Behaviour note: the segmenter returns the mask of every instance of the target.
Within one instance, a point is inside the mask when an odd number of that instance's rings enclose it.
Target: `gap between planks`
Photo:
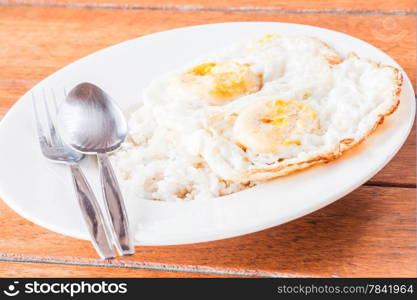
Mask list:
[[[277,7],[270,7],[270,8],[251,6],[221,7],[207,7],[199,5],[154,5],[132,4],[102,3],[80,3],[76,2],[66,3],[56,3],[37,1],[16,1],[0,0],[0,6],[20,6],[43,7],[77,8],[88,9],[94,9],[143,10],[162,10],[184,12],[202,11],[213,12],[233,12],[248,13],[271,14],[319,14],[342,15],[347,14],[351,15],[372,16],[417,16],[417,12],[414,12],[406,10],[399,10],[383,11],[366,9],[358,11],[359,10],[341,9],[289,9]]]
[[[392,183],[381,181],[375,181],[373,182],[367,182],[364,184],[362,185],[367,186],[385,187],[396,188],[407,188],[416,189],[417,185],[416,184],[412,184],[404,183],[405,184],[399,183]]]
[[[247,269],[231,269],[194,265],[183,265],[149,262],[141,262],[117,260],[107,260],[79,258],[71,258],[65,259],[53,257],[31,256],[11,254],[4,253],[0,253],[0,262],[12,262],[48,264],[59,265],[67,265],[82,266],[95,267],[114,268],[135,269],[153,271],[176,272],[187,273],[212,274],[261,278],[269,277],[274,278],[282,278],[301,277],[297,274],[289,274],[274,272],[270,272]]]

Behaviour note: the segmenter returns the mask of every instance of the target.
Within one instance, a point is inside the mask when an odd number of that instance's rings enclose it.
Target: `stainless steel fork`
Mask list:
[[[78,164],[85,156],[73,150],[68,146],[63,143],[56,130],[53,119],[57,114],[57,105],[55,95],[51,90],[51,98],[48,102],[45,89],[43,89],[40,102],[39,100],[32,91],[32,96],[33,106],[37,130],[41,150],[44,156],[52,162],[61,163],[69,165],[72,175],[74,186],[82,213],[90,234],[92,242],[99,256],[104,259],[114,258],[115,256],[108,228],[95,196],[82,171]],[[53,113],[51,111],[50,104],[47,103],[52,102]],[[41,107],[39,102],[42,103],[43,109]]]

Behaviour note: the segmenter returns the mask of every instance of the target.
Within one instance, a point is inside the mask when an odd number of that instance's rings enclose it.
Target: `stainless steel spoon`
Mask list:
[[[100,88],[90,83],[81,83],[72,89],[59,109],[58,128],[64,142],[79,152],[86,154],[93,154],[97,155],[99,166],[100,177],[108,216],[111,223],[113,239],[117,249],[120,255],[129,255],[134,253],[134,248],[126,211],[122,195],[115,175],[106,153],[116,150],[126,138],[127,132],[127,127],[126,122],[122,113],[107,94]]]

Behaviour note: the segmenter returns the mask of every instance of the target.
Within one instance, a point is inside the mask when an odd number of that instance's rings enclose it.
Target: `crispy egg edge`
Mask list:
[[[296,171],[308,168],[320,163],[327,163],[338,158],[347,151],[360,144],[366,140],[377,128],[380,125],[384,122],[385,117],[393,114],[400,104],[400,99],[401,89],[403,82],[403,76],[399,69],[392,66],[375,62],[371,60],[367,60],[378,68],[388,68],[392,69],[394,73],[393,76],[392,81],[395,87],[396,87],[392,96],[392,104],[386,112],[380,115],[370,130],[360,139],[356,141],[352,138],[346,138],[340,141],[333,151],[331,151],[325,154],[319,155],[308,160],[286,165],[285,164],[273,169],[253,169],[237,175],[237,176],[231,180],[236,182],[259,181],[265,181],[275,179],[275,178],[287,175]],[[361,59],[354,53],[350,53],[349,57],[353,56]],[[334,64],[340,63],[340,61],[333,63]]]

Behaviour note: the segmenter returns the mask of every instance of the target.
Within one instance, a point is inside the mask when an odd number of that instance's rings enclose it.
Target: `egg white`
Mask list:
[[[213,133],[208,137],[203,155],[209,166],[216,171],[220,177],[235,181],[241,181],[267,179],[287,174],[291,171],[305,167],[312,163],[330,160],[340,156],[342,152],[365,139],[375,128],[386,115],[392,113],[398,104],[399,88],[401,84],[401,76],[395,68],[388,66],[381,66],[367,60],[361,59],[353,55],[339,64],[331,66],[331,71],[317,69],[315,76],[310,77],[311,80],[288,80],[283,76],[273,82],[258,93],[239,99],[224,106],[211,119],[215,120],[208,129]],[[230,121],[230,116],[237,116],[250,104],[277,99],[302,101],[318,113],[320,124],[320,131],[313,133],[306,132],[292,137],[300,141],[300,145],[292,145],[275,153],[265,153],[241,148],[233,137],[233,127],[234,123]],[[308,91],[308,98],[302,97]],[[299,164],[299,168],[293,166]]]

